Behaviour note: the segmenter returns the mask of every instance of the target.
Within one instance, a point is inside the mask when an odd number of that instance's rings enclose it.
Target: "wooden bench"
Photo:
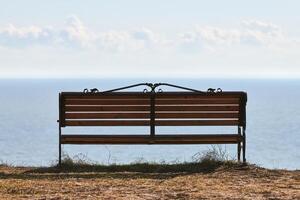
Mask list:
[[[163,83],[156,84],[142,83],[112,90],[99,92],[95,89],[90,92],[60,92],[59,97],[59,166],[61,163],[61,145],[64,144],[167,144],[237,144],[237,156],[239,162],[241,155],[241,148],[243,155],[243,162],[246,162],[246,108],[247,94],[244,92],[224,92],[211,89],[205,92],[179,86]],[[82,134],[62,134],[62,128],[69,127],[77,127],[80,126],[148,126],[150,130],[148,135],[118,134],[111,135],[103,134],[98,135]],[[234,126],[238,128],[230,134],[156,134],[155,131],[156,126]],[[125,92],[120,91],[138,86],[146,86],[150,87],[150,91],[138,92],[129,91]],[[157,90],[159,86],[171,86],[185,91],[168,92]]]

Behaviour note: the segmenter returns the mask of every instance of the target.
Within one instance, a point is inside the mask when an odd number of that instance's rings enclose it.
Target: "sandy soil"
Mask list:
[[[1,199],[94,199],[300,199],[300,171],[275,170],[271,170],[250,166],[226,169],[227,168],[219,168],[213,172],[205,173],[146,173],[124,172],[115,173],[99,172],[82,172],[74,173],[40,172],[34,168],[23,168],[0,166],[0,195]]]

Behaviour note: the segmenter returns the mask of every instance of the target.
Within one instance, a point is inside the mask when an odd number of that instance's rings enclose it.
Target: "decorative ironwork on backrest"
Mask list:
[[[90,90],[86,88],[86,89],[83,90],[84,93],[109,93],[119,91],[141,86],[146,86],[151,89],[150,90],[149,92],[147,88],[146,87],[143,91],[144,93],[151,92],[156,93],[160,93],[164,91],[160,88],[157,88],[161,86],[166,86],[184,90],[186,90],[198,93],[217,93],[222,92],[222,89],[220,88],[215,89],[211,88],[208,88],[208,90],[206,92],[190,88],[176,85],[167,83],[137,83],[139,84],[135,84],[123,87],[113,89],[104,91],[100,91],[96,88],[90,89]]]

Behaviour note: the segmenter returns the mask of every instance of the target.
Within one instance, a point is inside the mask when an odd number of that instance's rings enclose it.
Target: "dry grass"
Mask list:
[[[218,147],[214,147],[206,152],[197,154],[193,158],[194,162],[186,163],[176,163],[172,164],[164,163],[144,163],[140,162],[123,165],[99,165],[90,161],[85,157],[80,156],[72,159],[68,156],[64,157],[61,167],[56,166],[40,168],[20,167],[14,167],[7,165],[0,165],[0,199],[102,199],[300,199],[300,171],[276,170],[271,170],[258,167],[254,165],[244,165],[233,161],[229,161],[225,151]]]
[[[29,168],[2,166],[0,168],[0,196],[4,199],[300,199],[300,171],[274,170],[263,169],[252,165],[243,165],[231,162],[218,162],[213,164],[203,165],[195,163],[187,163],[170,165],[164,164],[153,164],[141,163],[133,165],[94,166],[82,163],[82,166],[70,165],[65,165],[60,169],[56,167],[42,168]],[[207,166],[214,166],[213,169],[207,170]]]

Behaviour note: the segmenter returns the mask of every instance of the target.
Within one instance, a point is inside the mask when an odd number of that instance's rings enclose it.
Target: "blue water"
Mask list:
[[[58,119],[58,92],[63,91],[81,91],[85,88],[91,88],[96,87],[103,90],[145,81],[154,82],[167,82],[181,85],[201,90],[205,90],[210,87],[216,88],[220,87],[224,90],[242,90],[248,92],[247,115],[247,160],[251,163],[270,168],[300,169],[300,91],[300,80],[218,80],[194,79],[190,80],[184,79],[162,80],[127,80],[123,79],[83,80],[29,80],[12,79],[8,80],[0,80],[0,162],[16,165],[35,166],[46,166],[56,162],[58,151],[58,129],[56,120]],[[69,145],[63,145],[63,151],[72,157],[79,154],[87,156],[90,160],[105,164],[118,163],[129,163],[138,160],[175,162],[182,161],[191,161],[194,154],[205,151],[212,147],[208,145],[150,145],[127,146],[117,145],[87,145],[83,146]],[[198,132],[221,131],[226,132],[233,130],[229,128],[213,128],[195,127],[185,128],[160,127],[158,132],[163,133]],[[117,127],[113,128],[107,127],[100,128],[88,128],[85,132],[111,133],[115,132],[130,133],[148,133],[148,127],[135,127],[127,128]],[[236,145],[222,145],[221,147],[227,151],[230,157],[236,158]],[[79,132],[80,129],[74,129],[63,130],[69,132]]]

